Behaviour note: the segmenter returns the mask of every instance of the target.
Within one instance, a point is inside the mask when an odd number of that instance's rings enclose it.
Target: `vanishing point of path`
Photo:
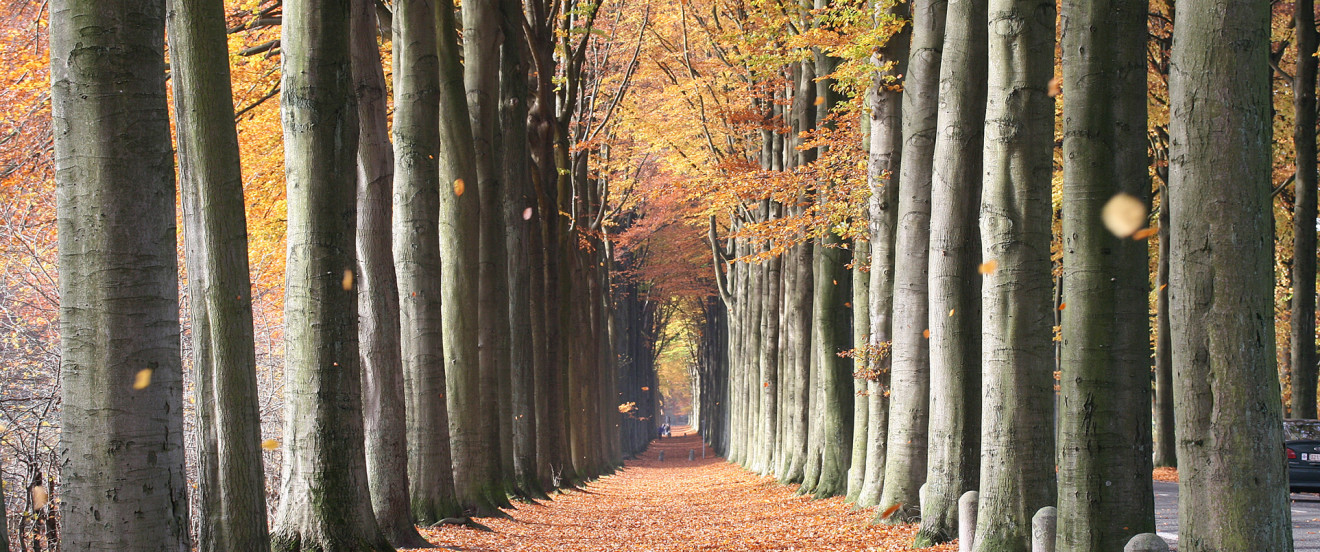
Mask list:
[[[820,500],[794,495],[794,487],[781,486],[772,479],[755,475],[710,454],[704,461],[701,457],[701,443],[697,435],[675,433],[675,437],[658,440],[639,458],[628,461],[625,468],[582,489],[555,495],[555,499],[534,505],[518,504],[510,519],[481,519],[494,533],[452,526],[422,531],[436,545],[453,550],[491,552],[514,551],[711,551],[744,550],[878,551],[907,550],[916,526],[870,525],[873,509],[854,510],[840,498]],[[926,550],[951,551],[957,548],[951,544]],[[688,462],[689,450],[695,450],[696,460]],[[665,452],[665,461],[657,460],[660,450]]]

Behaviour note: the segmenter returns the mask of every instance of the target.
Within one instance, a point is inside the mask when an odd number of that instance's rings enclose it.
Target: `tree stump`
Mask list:
[[[1032,552],[1054,552],[1057,520],[1057,512],[1055,507],[1049,506],[1040,509],[1032,518]]]

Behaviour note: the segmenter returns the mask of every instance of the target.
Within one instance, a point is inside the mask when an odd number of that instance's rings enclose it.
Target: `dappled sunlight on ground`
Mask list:
[[[537,505],[519,504],[516,510],[509,511],[513,519],[481,519],[494,533],[454,526],[422,530],[431,543],[452,549],[479,551],[620,550],[677,551],[711,550],[810,550],[815,551],[906,550],[917,527],[871,525],[872,509],[854,510],[839,497],[820,501],[794,495],[794,489],[744,470],[709,453],[706,460],[701,459],[701,441],[694,435],[680,435],[676,427],[675,436],[654,442],[650,449],[617,473]],[[950,551],[957,549],[951,544],[927,550]],[[693,449],[696,459],[688,462],[688,451]],[[664,462],[657,459],[664,450]]]

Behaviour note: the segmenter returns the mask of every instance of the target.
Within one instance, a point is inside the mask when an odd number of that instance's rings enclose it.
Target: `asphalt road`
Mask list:
[[[1292,493],[1291,498],[1291,506],[1295,552],[1320,552],[1320,495],[1307,493]],[[1177,498],[1177,484],[1156,481],[1154,487],[1157,532],[1176,550],[1178,527]]]

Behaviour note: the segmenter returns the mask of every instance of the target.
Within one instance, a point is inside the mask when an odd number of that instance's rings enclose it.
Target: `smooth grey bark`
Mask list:
[[[1151,404],[1151,355],[1149,319],[1149,246],[1146,241],[1117,237],[1106,229],[1100,213],[1115,194],[1126,194],[1149,206],[1150,198],[1146,136],[1146,48],[1148,0],[1063,0],[1062,11],[1063,88],[1069,94],[1064,106],[1063,286],[1062,341],[1058,439],[1058,527],[1055,546],[1060,552],[1121,549],[1133,534],[1155,531],[1152,488],[1151,421],[1146,407]]]
[[[478,349],[481,406],[476,446],[491,465],[491,479],[509,491],[512,480],[512,433],[509,390],[509,326],[503,216],[499,216],[503,183],[500,153],[495,146],[499,115],[499,75],[502,14],[499,0],[470,0],[462,5],[463,76],[471,125],[477,181],[470,182],[479,198],[479,215],[478,316]],[[498,505],[509,505],[503,491],[492,496]]]
[[[857,497],[857,506],[866,507],[878,505],[884,481],[888,435],[890,357],[888,350],[892,337],[892,319],[895,247],[898,206],[898,175],[901,167],[902,147],[902,96],[900,84],[907,67],[911,28],[906,24],[899,33],[891,37],[878,55],[870,60],[878,70],[867,92],[871,108],[867,171],[868,185],[871,193],[868,203],[871,263],[869,294],[870,337],[867,346],[869,353],[876,355],[875,378],[867,383],[868,411],[866,465],[862,487]],[[893,17],[908,17],[910,8],[905,2],[887,6],[882,3],[879,9],[888,9]]]
[[[358,337],[362,371],[362,397],[368,485],[378,526],[392,545],[403,548],[429,546],[413,525],[409,495],[407,425],[401,345],[398,286],[392,250],[392,193],[394,156],[387,123],[387,93],[377,40],[376,1],[354,0],[351,7],[350,45],[353,85],[358,112],[357,185]]]
[[[1296,169],[1293,225],[1294,247],[1291,271],[1292,290],[1291,309],[1291,369],[1292,373],[1291,418],[1315,419],[1317,415],[1316,391],[1317,387],[1316,317],[1316,272],[1317,164],[1316,153],[1317,102],[1316,97],[1317,75],[1317,38],[1314,0],[1295,0],[1294,9],[1297,48],[1295,73],[1292,84],[1294,95],[1294,120],[1293,137]]]
[[[1177,467],[1176,438],[1173,393],[1173,368],[1171,346],[1171,323],[1169,311],[1170,304],[1168,291],[1170,246],[1169,230],[1171,226],[1168,186],[1164,183],[1160,187],[1161,204],[1157,218],[1159,226],[1159,246],[1156,284],[1157,304],[1157,321],[1155,351],[1154,424],[1154,444],[1153,465],[1159,467]]]
[[[892,307],[891,389],[886,466],[879,507],[891,513],[883,522],[907,524],[920,516],[919,490],[926,477],[927,438],[930,392],[928,289],[932,165],[937,127],[941,60],[943,45],[947,0],[915,0],[912,4],[912,42],[902,100],[902,163],[899,179]]]
[[[758,420],[759,446],[756,470],[763,475],[773,474],[773,460],[775,447],[778,441],[776,437],[780,404],[778,400],[780,381],[779,342],[781,296],[783,288],[782,272],[783,256],[776,256],[764,262],[763,277],[765,281],[763,300],[762,327],[761,331],[762,339],[759,355],[759,367],[760,375],[757,387],[760,391],[760,412]],[[772,201],[767,203],[768,219],[782,218],[782,205]]]
[[[448,184],[439,182],[439,81],[435,11],[430,0],[396,0],[392,21],[395,107],[392,131],[395,157],[393,196],[393,250],[399,296],[402,365],[404,371],[409,493],[413,520],[426,524],[462,514],[456,501],[447,406],[441,299],[442,272],[439,236],[439,197],[442,185],[451,194]]]
[[[165,82],[164,45],[166,12],[164,0],[54,0],[50,6],[50,68],[59,251],[62,428],[59,444],[63,551],[186,551],[190,549],[182,413],[182,366],[179,344],[174,172]],[[148,386],[133,388],[142,370],[150,370]]]
[[[827,232],[816,251],[813,307],[813,320],[819,342],[815,349],[822,381],[820,386],[822,399],[819,409],[822,419],[820,437],[821,456],[819,477],[812,491],[817,498],[846,494],[848,464],[851,458],[853,392],[852,387],[852,362],[837,353],[851,349],[851,309],[846,305],[851,299],[851,277],[846,266],[852,258],[848,249],[842,249],[843,241],[833,232]]]
[[[534,375],[544,367],[537,367],[533,332],[535,315],[531,303],[539,299],[532,296],[533,265],[530,261],[532,246],[532,232],[537,223],[531,217],[535,199],[532,185],[527,130],[528,64],[523,37],[521,3],[515,0],[504,0],[501,4],[503,11],[502,27],[507,39],[502,47],[500,121],[504,157],[501,195],[507,265],[510,360],[510,385],[513,476],[515,487],[531,497],[546,498],[537,475],[536,395],[538,391]]]
[[[847,497],[848,502],[855,502],[862,489],[865,477],[870,402],[867,397],[867,372],[870,368],[868,356],[861,347],[869,338],[869,290],[870,243],[864,240],[853,240],[854,259],[852,275],[852,305],[857,305],[852,310],[852,325],[854,349],[853,366],[853,393],[854,397],[852,452],[848,474]]]
[[[167,25],[172,65],[190,315],[193,350],[194,398],[198,439],[198,551],[209,552],[236,550],[266,551],[269,547],[256,375],[256,366],[240,156],[235,124],[228,62],[224,5],[220,0],[174,0],[168,6]]]
[[[348,2],[328,4],[306,0],[288,0],[284,5],[282,41],[281,116],[283,120],[288,211],[288,248],[285,295],[285,418],[280,502],[272,531],[272,549],[280,551],[325,550],[392,550],[374,519],[367,479],[363,427],[355,270],[357,117],[350,70],[350,12]]]
[[[464,87],[463,68],[460,58],[455,9],[452,0],[440,0],[435,3],[438,40],[440,87],[440,131],[439,135],[440,183],[440,240],[443,271],[441,277],[443,337],[447,384],[447,400],[456,496],[461,507],[475,515],[488,516],[498,514],[498,505],[507,502],[505,490],[498,480],[499,464],[493,454],[488,413],[492,404],[483,401],[481,386],[481,368],[478,357],[478,276],[480,241],[479,198],[472,128]]]
[[[1280,449],[1282,408],[1277,377],[1273,320],[1272,219],[1270,191],[1271,93],[1268,59],[1270,44],[1270,5],[1247,0],[1205,1],[1187,0],[1180,3],[1170,66],[1170,185],[1172,213],[1170,279],[1173,354],[1179,466],[1179,549],[1192,552],[1216,550],[1292,550],[1287,474]]]
[[[921,527],[913,543],[918,547],[949,541],[958,536],[959,499],[965,492],[977,490],[980,466],[981,394],[981,278],[976,269],[980,262],[979,212],[983,171],[982,161],[986,100],[987,43],[986,0],[949,0],[940,79],[940,95],[931,198],[933,208],[930,226],[929,260],[930,396],[929,452],[924,495],[921,499]]]
[[[1052,147],[1054,103],[1047,90],[1053,71],[1055,8],[1054,0],[990,0],[988,7],[989,29],[987,106],[984,140],[984,174],[980,220],[983,262],[995,261],[998,269],[985,276],[982,283],[982,446],[976,552],[1023,551],[1029,548],[1031,519],[1036,511],[1055,502],[1053,408],[1052,279],[1050,271]]]
[[[790,278],[785,285],[787,308],[785,315],[786,355],[785,367],[793,380],[790,402],[793,406],[786,414],[788,418],[790,441],[787,445],[787,468],[779,477],[785,483],[802,481],[806,463],[809,437],[808,433],[811,384],[810,376],[812,349],[811,337],[812,287],[813,278],[812,265],[814,245],[808,241],[796,245],[788,251],[785,264],[791,266]]]

